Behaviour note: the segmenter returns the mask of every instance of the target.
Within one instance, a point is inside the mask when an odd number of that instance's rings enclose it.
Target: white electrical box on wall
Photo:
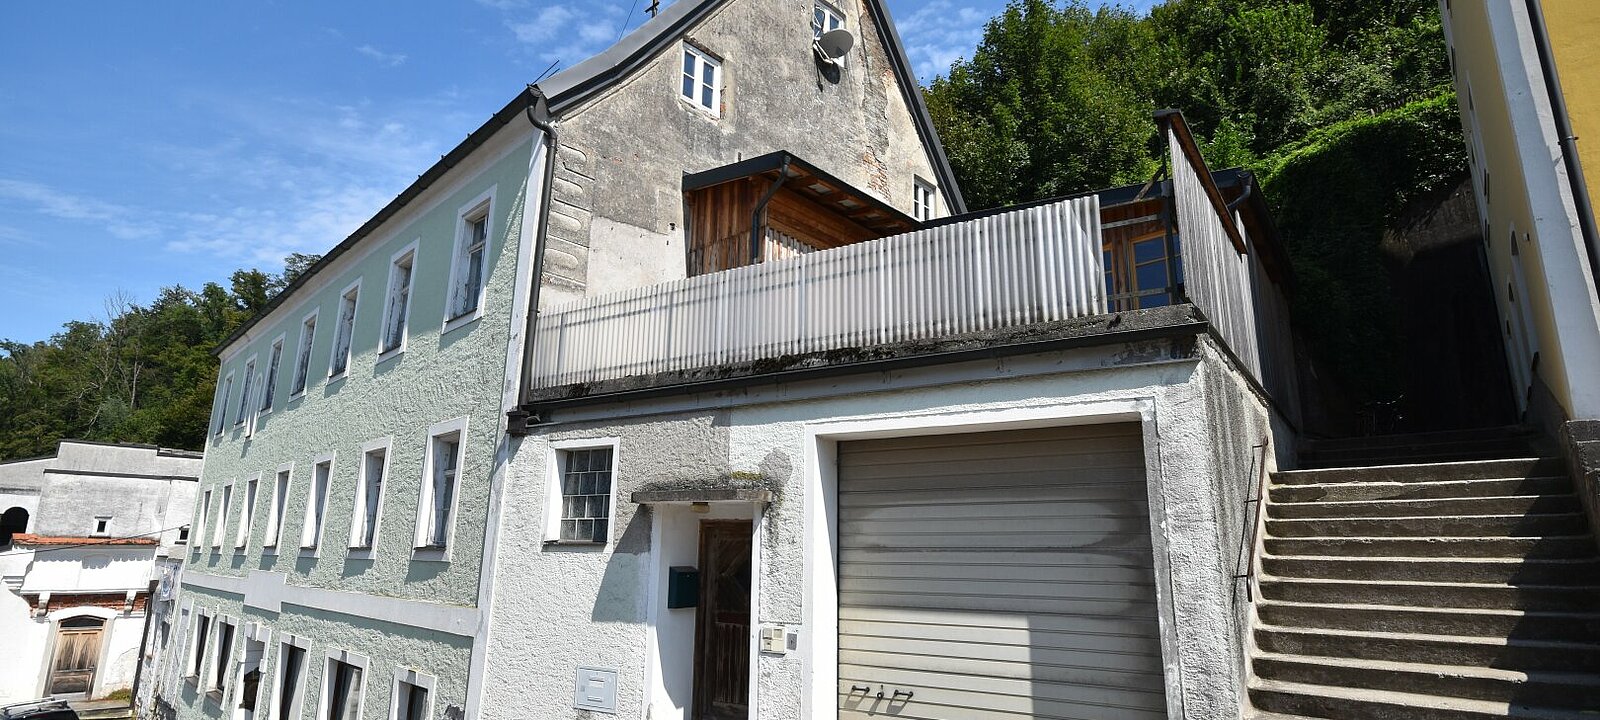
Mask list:
[[[590,667],[578,667],[576,675],[576,685],[574,699],[574,708],[613,714],[616,714],[617,684],[618,674],[616,670]]]
[[[764,653],[781,655],[789,651],[797,649],[797,633],[780,626],[762,628],[760,635],[760,651]]]

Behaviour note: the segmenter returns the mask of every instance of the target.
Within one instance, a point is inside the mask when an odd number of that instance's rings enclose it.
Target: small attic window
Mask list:
[[[720,61],[695,47],[685,44],[683,48],[683,63],[681,81],[681,94],[682,98],[714,116],[720,116],[722,75]]]
[[[112,519],[111,516],[97,516],[94,521],[93,529],[91,535],[97,537],[104,537],[109,535],[109,523]]]
[[[814,6],[811,26],[814,38],[818,38],[825,33],[845,26],[843,14],[833,6],[818,0]]]

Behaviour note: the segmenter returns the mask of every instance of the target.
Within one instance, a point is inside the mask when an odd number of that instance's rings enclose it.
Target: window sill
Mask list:
[[[609,543],[602,541],[568,540],[553,539],[545,539],[542,543],[546,546],[594,547],[606,547]]]
[[[223,700],[223,691],[213,688],[205,691],[204,695],[206,699],[219,705],[221,705]]]
[[[699,113],[703,116],[714,121],[720,120],[720,112],[715,109],[708,108],[698,102],[685,97],[680,93],[678,97],[679,102],[684,105]]]
[[[370,546],[353,546],[348,549],[346,560],[373,560],[375,557],[375,549]]]
[[[404,354],[406,348],[404,344],[400,346],[384,351],[378,355],[375,361],[375,365],[380,365]]]
[[[299,550],[299,557],[304,558],[315,558],[320,557],[319,548],[314,545],[312,546],[302,546]]]
[[[263,546],[262,551],[262,556],[277,556],[279,552],[277,547],[274,545],[272,546]]]
[[[457,329],[471,324],[482,317],[481,303],[479,309],[475,310],[471,312],[447,319],[443,327],[440,332],[441,336],[449,333]]]
[[[450,549],[446,546],[424,546],[422,547],[415,547],[412,552],[412,561],[435,562],[451,562]]]
[[[348,367],[347,369],[336,374],[330,374],[327,379],[325,385],[331,385],[337,382],[340,382],[346,379],[348,374]]]
[[[301,389],[300,391],[290,394],[285,401],[286,403],[293,403],[304,399],[306,395],[306,389]]]

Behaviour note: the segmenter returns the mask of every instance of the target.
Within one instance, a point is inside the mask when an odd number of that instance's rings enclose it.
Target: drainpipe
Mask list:
[[[526,436],[530,421],[537,421],[523,405],[526,394],[532,386],[534,361],[537,340],[536,329],[542,283],[542,273],[547,242],[547,233],[558,148],[557,129],[547,120],[547,106],[542,91],[535,85],[530,84],[527,90],[535,96],[524,112],[532,125],[543,133],[547,152],[540,203],[536,220],[536,236],[533,251],[532,284],[524,334],[524,350],[521,361],[517,407],[508,412],[508,433],[515,436]]]
[[[1553,56],[1540,0],[1526,0],[1533,36],[1552,110],[1569,184],[1572,192],[1581,233],[1583,237],[1593,283],[1600,287],[1600,250],[1590,198],[1577,150],[1577,138],[1573,132]]]
[[[779,175],[777,179],[769,188],[755,206],[752,212],[750,236],[751,264],[755,264],[760,261],[762,240],[761,233],[762,224],[761,219],[767,205],[776,193],[788,179],[788,172],[791,158],[786,154],[779,169]]]

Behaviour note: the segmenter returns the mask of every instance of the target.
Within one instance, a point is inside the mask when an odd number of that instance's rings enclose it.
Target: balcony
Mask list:
[[[720,378],[776,375],[791,370],[939,352],[956,341],[1003,343],[1048,335],[1117,313],[1173,305],[1189,308],[1166,317],[1200,316],[1254,380],[1277,382],[1276,393],[1293,395],[1292,374],[1272,369],[1292,359],[1279,280],[1269,269],[1273,261],[1216,184],[1182,129],[1169,132],[1174,177],[1167,181],[919,224],[836,181],[790,163],[691,188],[686,177],[690,241],[685,279],[592,298],[539,313],[525,405],[559,403],[645,389],[680,388]],[[762,206],[777,198],[790,209],[810,210],[803,224]],[[1263,376],[1263,344],[1273,359]],[[1241,182],[1235,200],[1249,193]],[[1103,329],[1116,323],[1088,323]]]

